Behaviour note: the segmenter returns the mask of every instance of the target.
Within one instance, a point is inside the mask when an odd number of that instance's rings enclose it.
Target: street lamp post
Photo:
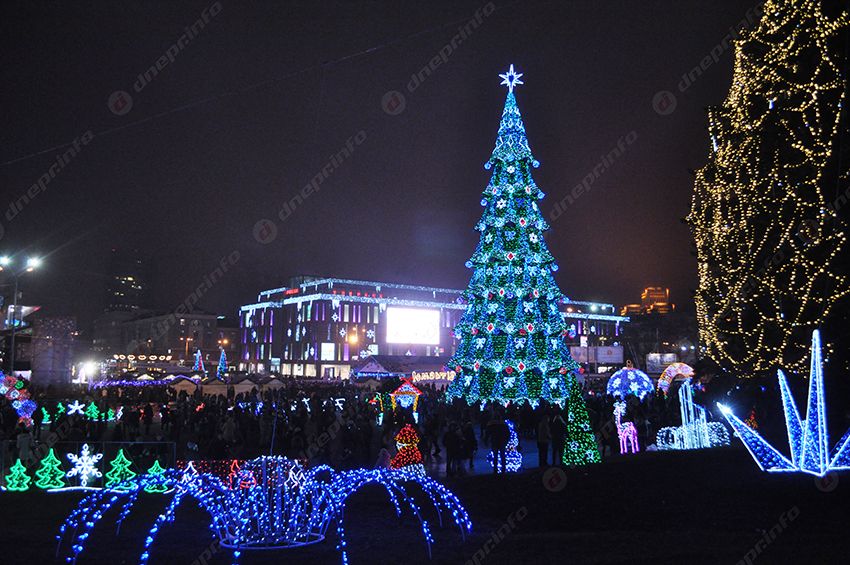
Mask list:
[[[18,289],[19,277],[25,273],[31,272],[41,265],[41,260],[37,258],[29,258],[24,269],[18,272],[13,274],[14,284],[12,327],[10,343],[10,355],[9,374],[14,376],[14,371],[16,351],[15,347],[18,311]],[[5,270],[12,262],[11,257],[5,256],[0,259],[0,270]]]

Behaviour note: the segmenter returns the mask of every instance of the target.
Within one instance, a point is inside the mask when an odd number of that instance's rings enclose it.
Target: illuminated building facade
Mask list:
[[[444,357],[453,355],[457,343],[453,331],[467,305],[457,303],[463,290],[403,284],[333,278],[295,278],[289,286],[259,292],[257,302],[240,307],[241,350],[238,370],[261,373],[275,372],[285,376],[331,378],[348,378],[352,367],[368,357],[376,355],[395,356]],[[613,305],[587,302],[571,302],[561,306],[570,334],[567,341],[586,348],[599,344],[610,344],[619,334],[621,323],[629,319],[615,314]]]
[[[670,302],[670,293],[669,288],[661,287],[646,287],[641,294],[641,304],[629,304],[622,307],[620,313],[625,316],[633,316],[645,314],[667,314],[672,313],[675,309],[675,305]]]

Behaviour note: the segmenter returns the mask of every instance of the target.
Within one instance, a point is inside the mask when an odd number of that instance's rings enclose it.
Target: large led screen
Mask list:
[[[438,345],[440,341],[440,310],[433,310],[414,308],[388,307],[386,312],[387,332],[387,343],[406,344]]]

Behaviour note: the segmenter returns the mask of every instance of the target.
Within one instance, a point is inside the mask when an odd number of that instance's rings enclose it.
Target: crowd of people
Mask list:
[[[84,414],[59,414],[45,421],[41,409],[35,412],[32,427],[20,422],[8,402],[0,408],[0,433],[12,452],[26,453],[52,433],[61,442],[172,443],[175,459],[247,459],[266,454],[278,454],[316,464],[327,464],[337,468],[384,466],[396,451],[394,436],[405,423],[413,424],[420,437],[419,447],[426,467],[443,470],[450,476],[474,473],[478,450],[494,451],[494,461],[502,466],[509,433],[505,420],[514,422],[527,467],[535,463],[532,453],[537,448],[536,464],[542,466],[561,464],[567,439],[567,409],[542,401],[536,408],[526,404],[469,406],[459,400],[448,404],[442,391],[426,385],[418,403],[418,419],[408,410],[388,411],[379,419],[382,403],[376,401],[376,394],[349,384],[300,381],[276,389],[243,394],[213,395],[179,393],[168,387],[104,388],[78,397],[79,402],[95,403],[102,418],[94,419]],[[642,400],[630,396],[625,420],[635,422],[641,446],[652,445],[658,428],[678,424],[678,401],[659,394]],[[585,390],[589,418],[602,454],[619,453],[616,426],[612,426],[613,398]],[[51,397],[44,391],[33,391],[40,406],[67,405],[71,397]],[[112,409],[113,422],[104,416]]]

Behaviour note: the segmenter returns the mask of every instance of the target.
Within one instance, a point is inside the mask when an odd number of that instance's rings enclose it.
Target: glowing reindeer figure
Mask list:
[[[625,414],[626,408],[625,402],[614,402],[614,411],[620,443],[620,450],[622,455],[630,452],[635,453],[639,450],[637,430],[632,422],[621,422],[621,418]]]

